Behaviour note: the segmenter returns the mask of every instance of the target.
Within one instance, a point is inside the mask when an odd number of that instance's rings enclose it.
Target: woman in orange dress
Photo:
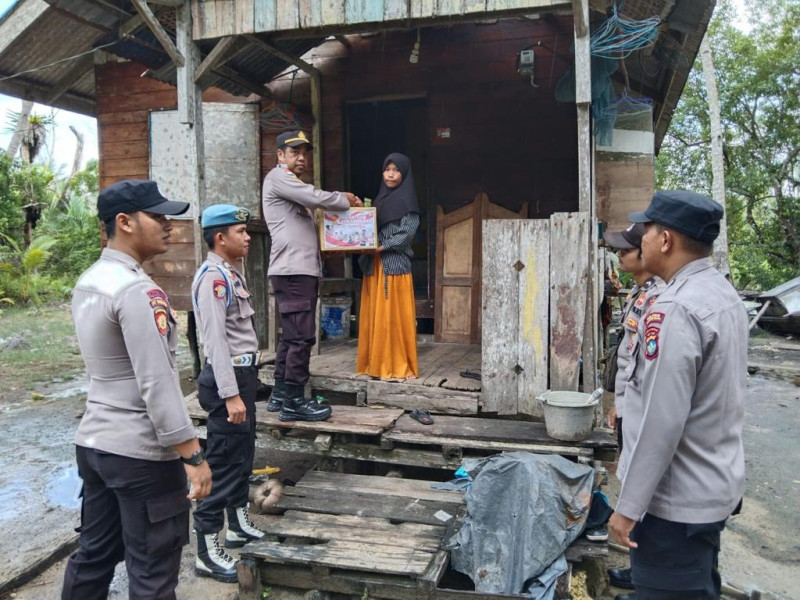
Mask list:
[[[420,217],[410,160],[404,154],[392,153],[383,162],[383,181],[373,205],[377,208],[378,236],[378,247],[374,254],[363,254],[358,261],[363,273],[359,326],[358,352],[356,369],[357,373],[383,379],[409,379],[418,376],[414,287],[411,272],[412,242],[420,222]]]

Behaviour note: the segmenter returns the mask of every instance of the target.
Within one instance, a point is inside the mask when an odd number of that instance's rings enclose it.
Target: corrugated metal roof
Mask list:
[[[107,51],[121,57],[139,62],[151,69],[149,75],[163,81],[176,84],[176,70],[158,41],[144,24],[135,30],[133,39],[117,40],[118,27],[138,14],[130,0],[46,0],[50,7],[43,16],[29,26],[0,56],[0,77],[39,67],[112,42]],[[673,4],[665,0],[626,0],[623,13],[633,19],[660,15],[666,17],[668,29],[662,33],[656,48],[651,52],[636,53],[625,62],[633,91],[653,98],[657,104],[655,115],[656,146],[659,146],[686,81],[716,0],[678,0]],[[249,96],[253,88],[267,83],[286,69],[288,63],[253,44],[240,40],[241,47],[224,65],[255,85],[244,85],[234,77],[226,76],[225,67],[211,72],[200,81],[202,88],[217,87],[236,95]],[[70,71],[75,62],[65,62],[4,82],[0,81],[0,91],[44,102],[49,92]],[[95,94],[93,72],[71,84],[66,94],[53,105],[91,114]],[[291,56],[300,57],[323,41],[322,37],[309,38],[281,38],[269,43]],[[159,19],[168,31],[175,32],[175,9],[153,4],[152,9],[159,11]],[[19,0],[14,7],[0,22],[12,18],[34,0]],[[206,40],[199,44],[204,55],[210,53],[217,40]]]

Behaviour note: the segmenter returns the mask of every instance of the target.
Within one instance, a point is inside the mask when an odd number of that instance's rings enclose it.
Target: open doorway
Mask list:
[[[347,103],[347,142],[348,189],[360,197],[375,198],[380,186],[383,160],[389,153],[398,152],[405,154],[410,158],[415,178],[417,195],[421,214],[421,223],[413,244],[412,276],[414,284],[418,319],[431,319],[428,323],[420,322],[422,329],[432,325],[433,310],[432,251],[430,231],[435,232],[435,226],[431,229],[431,214],[428,187],[427,98],[355,101]],[[355,276],[361,276],[355,264]]]

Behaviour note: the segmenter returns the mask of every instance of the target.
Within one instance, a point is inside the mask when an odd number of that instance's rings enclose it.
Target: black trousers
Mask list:
[[[249,477],[253,468],[255,433],[255,403],[258,380],[258,367],[234,367],[240,397],[246,406],[247,418],[243,423],[235,424],[227,422],[228,415],[225,399],[220,398],[211,365],[206,364],[198,378],[198,401],[209,414],[207,424],[206,456],[212,472],[212,489],[210,495],[198,502],[194,514],[194,528],[201,534],[220,532],[224,524],[224,508],[229,507],[245,507],[248,501]]]
[[[275,379],[284,379],[289,384],[304,386],[309,378],[310,351],[316,340],[316,307],[319,284],[319,278],[306,275],[291,275],[287,276],[270,276],[269,279],[273,289],[278,310],[280,314],[281,335],[278,343],[275,361]]]
[[[648,514],[634,527],[631,537],[640,547],[630,549],[632,577],[635,587],[637,600],[717,600],[721,593],[721,579],[717,569],[721,533],[725,526],[725,520],[706,524],[691,524],[669,521]]]
[[[83,481],[82,503],[79,550],[70,557],[65,572],[61,600],[89,600],[106,599],[116,564],[124,558],[129,578],[129,597],[138,600],[174,600],[178,578],[182,547],[189,542],[189,517],[191,504],[188,498],[187,480],[184,468],[179,460],[160,462],[130,458],[77,446],[76,454],[79,473]]]

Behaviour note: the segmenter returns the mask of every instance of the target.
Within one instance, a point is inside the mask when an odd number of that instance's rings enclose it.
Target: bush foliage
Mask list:
[[[95,206],[97,191],[97,161],[90,161],[85,169],[68,178],[60,177],[47,165],[30,165],[0,152],[0,251],[0,304],[35,304],[66,298],[79,274],[96,260],[100,252],[100,238]],[[26,233],[25,206],[35,207],[39,215],[36,225]]]

